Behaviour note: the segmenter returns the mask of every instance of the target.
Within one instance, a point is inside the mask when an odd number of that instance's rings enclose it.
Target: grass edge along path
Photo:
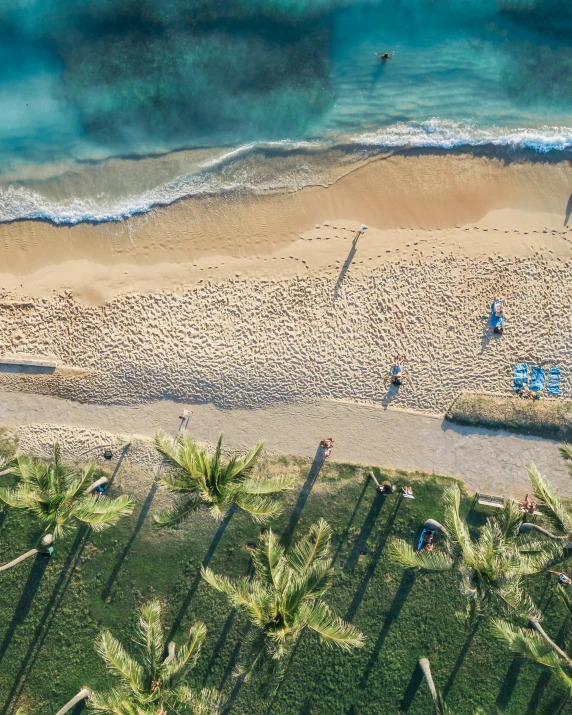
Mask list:
[[[473,634],[456,615],[466,605],[451,574],[415,575],[388,561],[386,547],[392,537],[399,536],[417,542],[424,519],[442,517],[441,494],[451,479],[419,472],[373,468],[378,480],[389,479],[398,489],[387,497],[378,496],[364,466],[327,462],[307,491],[309,460],[282,457],[263,460],[257,468],[296,477],[296,489],[286,498],[284,512],[270,526],[278,534],[283,534],[296,514],[295,539],[322,515],[333,528],[332,550],[335,579],[326,599],[333,609],[366,634],[364,648],[349,654],[326,648],[307,632],[293,653],[277,695],[269,699],[259,695],[254,687],[239,684],[231,675],[249,628],[247,620],[201,580],[187,603],[188,592],[220,527],[206,514],[199,514],[180,529],[157,532],[148,515],[108,594],[103,590],[138,520],[153,474],[126,466],[115,488],[133,491],[134,479],[140,489],[134,514],[114,528],[91,536],[78,552],[76,533],[61,541],[51,560],[40,574],[34,562],[6,573],[0,591],[0,644],[4,652],[0,668],[0,712],[12,715],[19,706],[36,715],[51,715],[85,684],[98,689],[110,687],[114,682],[95,652],[94,640],[104,626],[127,644],[136,632],[135,608],[154,597],[166,604],[166,626],[180,622],[173,638],[180,643],[194,620],[203,619],[209,631],[191,685],[220,688],[230,701],[228,712],[235,715],[365,715],[403,713],[422,715],[432,712],[431,697],[419,674],[418,659],[429,657],[437,688],[447,691],[447,702],[455,714],[471,713],[478,704],[491,713],[500,707],[505,715],[538,713],[554,694],[554,684],[541,669],[512,655],[486,622]],[[253,545],[257,543],[262,528],[244,514],[233,514],[214,550],[210,564],[216,571],[234,577],[249,573]],[[545,615],[545,628],[557,634],[567,626],[560,602],[552,596],[554,578],[543,574],[526,582]],[[20,514],[8,513],[0,526],[0,561],[33,539],[33,530]],[[471,529],[485,523],[486,511],[470,512]],[[400,499],[399,492],[402,484],[412,484],[416,500]],[[468,514],[472,498],[463,490],[462,511]]]
[[[559,441],[572,442],[572,400],[546,398],[536,399],[526,399],[516,396],[505,396],[483,393],[462,393],[453,402],[445,416],[449,422],[491,429],[501,429],[517,433],[536,436]]]

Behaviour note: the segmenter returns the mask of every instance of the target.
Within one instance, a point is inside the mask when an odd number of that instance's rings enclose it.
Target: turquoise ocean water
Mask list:
[[[498,147],[498,151],[560,152],[564,157],[572,146],[572,3],[554,0],[141,0],[1,0],[0,11],[0,221],[42,217],[58,223],[116,220],[189,195],[289,189],[327,181],[333,172],[390,147]],[[394,52],[391,61],[380,63],[375,52]]]

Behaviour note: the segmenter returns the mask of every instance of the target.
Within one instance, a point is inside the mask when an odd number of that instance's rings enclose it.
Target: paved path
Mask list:
[[[558,454],[558,444],[552,441],[483,429],[452,425],[435,416],[344,402],[324,400],[306,403],[282,404],[259,410],[221,410],[210,404],[194,405],[189,431],[201,441],[214,442],[221,431],[225,436],[225,444],[231,448],[250,446],[260,439],[265,440],[267,451],[313,457],[320,440],[331,436],[335,441],[334,459],[432,472],[462,478],[470,490],[522,498],[529,486],[524,464],[532,461],[550,478],[561,493],[570,495],[571,487],[565,466]],[[15,427],[44,423],[48,425],[78,427],[128,435],[152,436],[158,429],[174,430],[181,405],[168,400],[137,406],[109,406],[77,403],[51,397],[22,393],[0,392],[0,425]]]

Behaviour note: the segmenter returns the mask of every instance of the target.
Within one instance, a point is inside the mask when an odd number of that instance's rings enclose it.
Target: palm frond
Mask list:
[[[503,586],[495,589],[494,593],[500,599],[506,610],[511,613],[520,615],[524,617],[538,619],[541,615],[530,596],[523,592],[519,579],[514,577],[511,581]]]
[[[470,559],[473,553],[473,546],[468,528],[466,522],[460,517],[460,490],[458,485],[454,484],[446,489],[443,496],[443,500],[446,506],[445,513],[445,525],[452,543],[459,547],[465,558]]]
[[[561,668],[567,665],[566,661],[562,658],[536,633],[530,630],[517,627],[503,620],[494,620],[493,625],[496,632],[497,636],[505,640],[512,650],[533,661],[551,668]]]
[[[389,546],[389,555],[392,560],[407,568],[432,572],[437,572],[451,570],[453,567],[453,561],[448,555],[431,552],[415,552],[411,545],[400,539],[394,539]]]
[[[273,494],[291,490],[295,481],[295,477],[285,475],[272,478],[262,476],[254,478],[250,477],[241,482],[241,489],[244,493],[261,495],[268,494]]]
[[[348,651],[353,649],[362,647],[364,643],[364,636],[351,624],[346,622],[340,618],[333,615],[326,603],[322,601],[318,600],[312,605],[305,608],[301,614],[301,618],[308,628],[317,633],[326,644],[330,646],[336,646]]]
[[[280,502],[274,501],[270,497],[253,494],[244,493],[237,490],[233,496],[233,500],[237,507],[250,514],[255,522],[260,523],[266,523],[270,518],[279,514],[283,508]]]
[[[146,715],[146,711],[143,710],[141,704],[134,702],[132,694],[118,689],[111,689],[104,692],[90,692],[88,699],[90,711],[96,713],[103,715]]]
[[[157,527],[172,527],[180,525],[183,522],[193,513],[206,504],[200,499],[196,493],[190,493],[178,498],[171,507],[153,515],[154,522]]]
[[[99,497],[89,495],[84,496],[73,505],[70,511],[70,516],[75,517],[78,521],[89,524],[92,529],[97,532],[116,524],[121,518],[132,514],[134,507],[134,503],[129,495],[122,495],[113,499],[105,496]]]
[[[566,533],[572,533],[572,523],[571,519],[563,505],[554,488],[550,483],[539,471],[534,464],[528,464],[526,467],[532,486],[534,494],[539,503],[541,509],[553,525],[561,529]]]
[[[253,447],[242,457],[237,457],[234,462],[228,476],[232,479],[234,479],[239,475],[246,475],[250,472],[262,450],[265,444],[261,441]],[[219,439],[222,440],[222,434]]]
[[[189,672],[194,666],[199,656],[202,645],[206,637],[207,629],[203,622],[198,621],[190,628],[188,641],[177,649],[174,659],[163,667],[163,678],[173,687],[177,685]]]
[[[331,527],[324,519],[320,519],[317,523],[313,524],[306,535],[298,541],[287,557],[290,564],[298,573],[302,573],[311,566],[315,560],[324,559],[328,558],[330,551],[330,544],[332,533]]]
[[[0,501],[8,507],[18,509],[26,509],[30,508],[32,493],[24,486],[18,486],[14,488],[0,488]]]
[[[505,502],[504,506],[497,518],[499,524],[504,537],[507,538],[514,538],[518,535],[520,526],[523,520],[523,514],[519,506],[514,500],[509,498]]]
[[[260,625],[264,624],[265,611],[268,601],[268,597],[264,589],[260,583],[256,581],[250,581],[244,578],[233,581],[224,576],[217,576],[209,567],[201,569],[201,573],[204,580],[216,590],[226,595],[229,599],[232,605],[246,609],[254,621]]]
[[[280,574],[283,567],[284,548],[280,544],[279,539],[272,530],[267,530],[261,537],[261,548],[257,549],[253,554],[253,563],[256,575],[258,579],[267,584],[276,587],[279,585]]]
[[[138,641],[143,648],[145,661],[148,669],[154,679],[161,663],[164,647],[161,603],[157,600],[153,600],[143,605],[140,611],[139,628],[140,640]]]
[[[187,686],[181,686],[175,692],[175,698],[176,702],[185,704],[190,707],[190,711],[195,715],[218,715],[221,713],[225,703],[220,693],[214,689],[204,688],[200,690],[194,690]]]
[[[145,678],[145,674],[142,666],[129,656],[121,644],[109,631],[105,630],[101,634],[96,644],[97,651],[104,661],[108,669],[120,676],[133,691],[140,692],[144,690],[146,685]]]

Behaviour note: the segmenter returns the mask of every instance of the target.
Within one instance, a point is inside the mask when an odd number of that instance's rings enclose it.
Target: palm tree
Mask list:
[[[222,702],[218,691],[210,689],[193,690],[185,682],[199,656],[206,634],[206,626],[201,622],[196,622],[191,628],[186,642],[177,648],[174,643],[165,644],[162,619],[162,609],[160,601],[151,601],[140,608],[140,614],[137,643],[142,651],[142,658],[139,662],[130,656],[119,641],[107,630],[100,635],[96,646],[107,667],[119,680],[118,686],[103,692],[89,692],[89,709],[97,713],[119,715],[214,715],[220,712]]]
[[[526,525],[531,528],[555,540],[572,539],[572,518],[556,491],[548,479],[541,474],[534,464],[528,464],[526,467],[538,505],[537,507],[543,514],[557,533],[552,533],[535,525]],[[569,475],[572,480],[572,445],[563,445],[560,449],[560,453],[567,464]]]
[[[480,531],[478,539],[472,539],[467,525],[460,515],[460,491],[458,485],[453,485],[444,492],[445,512],[445,526],[432,521],[432,528],[439,528],[444,534],[448,553],[415,552],[411,545],[403,540],[395,540],[390,546],[390,556],[404,567],[429,572],[456,571],[460,581],[461,592],[468,598],[468,614],[473,617],[492,601],[496,601],[510,611],[526,614],[530,617],[538,617],[538,613],[529,596],[524,593],[521,586],[522,577],[536,573],[546,568],[557,548],[554,544],[534,541],[530,535],[520,533],[523,515],[518,506],[509,500],[497,518],[489,518]]]
[[[125,495],[112,499],[104,496],[98,497],[92,494],[94,487],[101,482],[101,478],[93,479],[97,476],[95,463],[88,464],[80,471],[64,465],[61,460],[59,444],[55,443],[53,450],[53,460],[48,462],[19,453],[9,462],[3,473],[14,477],[17,481],[16,486],[9,488],[0,488],[0,502],[10,508],[25,510],[37,517],[44,526],[44,530],[37,547],[6,565],[3,569],[13,566],[38,552],[49,550],[52,542],[64,535],[75,521],[87,524],[96,532],[117,523],[120,518],[133,512],[134,504],[130,497]]]
[[[251,514],[255,521],[263,523],[280,511],[281,505],[268,496],[290,489],[294,479],[288,477],[265,478],[251,476],[252,469],[263,447],[263,443],[259,443],[243,457],[235,456],[225,463],[222,458],[222,434],[219,438],[213,455],[185,434],[174,439],[161,432],[155,438],[156,449],[163,457],[168,471],[162,480],[169,490],[179,496],[171,508],[153,517],[158,526],[172,526],[180,524],[193,512],[201,508],[207,508],[215,519],[221,520],[230,507],[236,507]]]
[[[261,545],[253,554],[254,575],[233,581],[223,576],[215,575],[210,568],[202,569],[203,578],[216,590],[226,594],[234,607],[243,608],[257,629],[248,658],[235,670],[235,675],[243,675],[248,681],[254,672],[266,670],[268,678],[283,675],[283,661],[306,629],[316,632],[325,645],[337,646],[347,651],[363,646],[364,636],[354,627],[333,614],[328,606],[321,598],[329,588],[333,574],[330,553],[331,529],[323,519],[310,528],[309,532],[286,554],[277,537],[270,529],[261,536]]]
[[[572,696],[572,660],[563,649],[558,646],[548,635],[541,626],[538,619],[529,619],[528,628],[515,626],[503,620],[497,619],[494,624],[498,636],[507,642],[511,649],[528,659],[539,664],[552,669],[563,689],[565,694],[558,712],[562,709]],[[565,605],[569,616],[572,615],[572,604],[560,585],[557,589],[558,595]]]
[[[88,698],[90,691],[86,686],[82,686],[84,687],[55,714],[58,715],[64,715],[68,712],[77,704]]]

